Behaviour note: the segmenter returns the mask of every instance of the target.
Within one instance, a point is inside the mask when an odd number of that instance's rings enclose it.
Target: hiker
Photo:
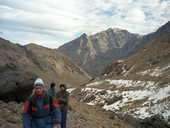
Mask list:
[[[61,128],[66,128],[66,122],[67,116],[68,104],[69,98],[69,94],[66,90],[66,85],[65,84],[61,84],[60,86],[60,90],[57,94],[57,98],[60,105],[61,115]]]
[[[26,128],[61,128],[61,113],[58,102],[56,99],[57,98],[53,98],[46,93],[44,87],[44,82],[39,78],[38,77],[34,83],[34,88],[33,93],[27,100],[24,106],[23,115],[22,114],[23,123],[23,127]]]
[[[56,97],[56,94],[55,85],[56,87],[55,83],[51,83],[50,86],[50,87],[47,93],[49,94],[47,95],[50,95],[52,97]]]

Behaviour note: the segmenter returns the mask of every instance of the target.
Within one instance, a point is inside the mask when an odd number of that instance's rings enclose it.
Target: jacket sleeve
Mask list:
[[[69,101],[69,94],[66,90],[66,94],[67,94],[65,98],[66,102],[67,105]]]
[[[64,95],[64,97],[62,97],[62,98],[60,97],[59,93],[57,93],[57,98],[59,103],[61,103],[61,104],[68,104],[69,101],[69,93],[66,91],[66,95]],[[60,99],[61,98],[61,99]]]
[[[57,124],[61,124],[61,113],[60,108],[58,102],[56,98],[53,98],[53,103],[54,107],[53,114],[54,123]]]
[[[22,116],[23,128],[31,128],[31,119],[29,111],[30,102],[28,99],[25,103],[23,112]]]

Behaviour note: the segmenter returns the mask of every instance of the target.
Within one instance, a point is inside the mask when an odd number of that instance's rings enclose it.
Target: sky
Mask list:
[[[101,31],[107,30],[109,28],[116,28],[125,29],[132,33],[137,33],[142,35],[150,33],[156,31],[160,27],[170,20],[170,0],[0,0],[0,37],[4,38],[12,42],[17,43],[24,45],[30,43],[34,43],[45,46],[51,48],[57,48],[62,45],[80,36],[84,33],[91,35]]]

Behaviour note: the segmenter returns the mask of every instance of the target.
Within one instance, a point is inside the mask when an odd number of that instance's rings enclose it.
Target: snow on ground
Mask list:
[[[87,92],[96,93],[102,91],[102,89],[92,88],[82,88],[82,90],[80,91],[85,92],[83,91]]]
[[[118,79],[120,80],[113,80],[107,79],[106,81],[110,83],[108,84],[113,84],[117,86],[115,87],[130,87],[134,86],[132,87],[137,86],[135,87],[139,86],[144,87],[142,86],[148,85],[148,82],[145,81],[140,81],[126,80]],[[155,84],[154,82],[150,81],[148,81],[150,82],[149,85],[151,86]]]
[[[170,96],[170,85],[168,84],[165,86],[167,87],[161,88],[158,90],[157,91],[154,96],[153,94],[148,100],[153,100],[153,103],[157,103],[158,101],[163,99],[169,96]]]
[[[152,81],[142,81],[122,80],[123,79],[118,80],[114,80],[106,79],[108,80],[96,82],[88,85],[91,85],[80,90],[83,92],[87,92],[86,93],[85,99],[88,95],[95,95],[95,99],[86,104],[93,105],[97,105],[103,103],[103,108],[107,110],[111,110],[117,112],[121,110],[124,114],[128,113],[134,116],[135,117],[143,119],[147,117],[149,117],[153,115],[159,114],[165,118],[167,121],[170,116],[170,106],[169,102],[170,94],[170,84],[166,84],[166,85],[160,87],[159,84]],[[105,89],[100,89],[94,88],[93,84],[95,87],[99,84],[103,83],[112,84],[116,85],[116,86],[115,90],[105,90],[105,94],[101,94],[101,92]],[[113,103],[108,105],[106,101],[106,99],[117,97],[120,97],[121,95],[122,99],[114,102]],[[122,87],[131,87],[130,89],[126,90],[121,90]],[[133,88],[137,87],[141,87],[137,90],[133,90]],[[134,104],[137,103],[139,104]],[[132,106],[134,105],[135,107]]]
[[[134,91],[119,91],[119,96],[121,95],[123,97],[122,100],[116,102],[110,105],[105,104],[103,108],[107,110],[110,110],[115,111],[113,110],[118,110],[122,107],[130,104],[128,103],[131,102],[144,99],[148,97],[148,95],[151,95],[151,91],[143,90],[136,90]]]
[[[168,96],[163,95],[165,96],[165,97],[161,96],[159,96],[165,100],[162,102],[159,97],[156,97],[160,95],[161,94],[157,94],[160,92],[157,93],[152,95],[148,100],[149,101],[144,102],[142,106],[137,108],[137,110],[135,110],[133,115],[135,116],[133,117],[137,117],[143,119],[147,117],[151,117],[150,116],[158,114],[164,117],[165,121],[166,119],[167,121],[170,116],[170,106],[168,98],[167,99],[165,98],[168,97],[170,98],[170,95]],[[158,101],[156,102],[154,102],[150,99],[155,98],[154,100]],[[169,92],[170,90],[169,88],[168,88],[165,88],[165,90],[168,89]],[[166,92],[162,94],[168,94]]]
[[[163,67],[159,67],[152,69],[147,70],[139,72],[136,74],[145,75],[155,76],[159,76],[162,75],[165,71],[166,73],[166,70],[170,68],[170,64],[166,65],[168,66]]]
[[[121,79],[115,80],[117,79],[111,80],[112,79],[107,79],[103,81],[99,81],[91,83],[86,85],[87,87],[100,85],[104,83],[108,83],[109,86],[109,84],[114,85],[112,84],[116,85],[116,88],[123,87],[133,87],[131,86],[135,87],[133,86],[138,87],[151,86],[155,85],[155,82],[151,81],[141,81],[137,80],[139,81],[129,80],[125,80]]]
[[[76,89],[77,88],[69,88],[66,90],[70,93]]]
[[[151,117],[153,115],[148,111],[148,107],[146,106],[144,107],[140,107],[136,109],[132,115],[135,117],[139,118],[144,119],[147,117]]]
[[[88,86],[93,86],[98,85],[103,83],[103,81],[99,81],[85,85]]]

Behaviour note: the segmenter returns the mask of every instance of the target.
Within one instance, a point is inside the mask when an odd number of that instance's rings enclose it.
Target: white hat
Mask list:
[[[44,83],[42,79],[38,78],[37,78],[34,83],[34,87],[39,86],[43,86],[44,88]]]

